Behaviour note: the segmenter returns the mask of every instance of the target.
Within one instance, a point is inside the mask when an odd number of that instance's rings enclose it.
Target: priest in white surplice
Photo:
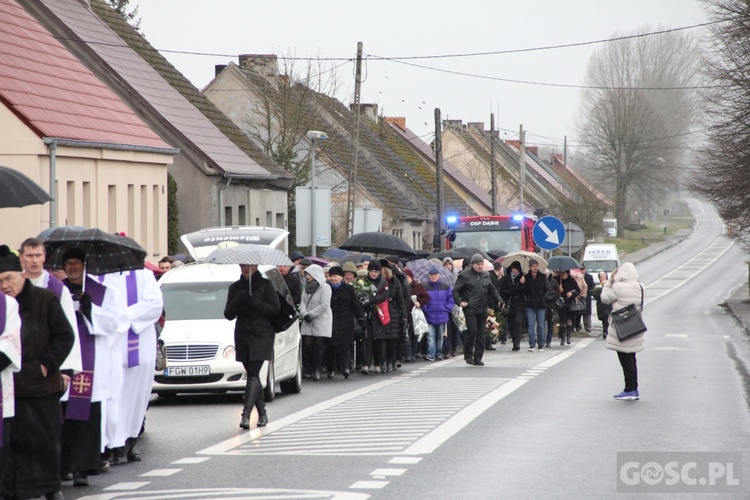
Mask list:
[[[21,320],[19,316],[17,302],[12,298],[0,292],[0,385],[2,392],[2,406],[0,406],[0,459],[0,481],[3,477],[8,463],[8,455],[10,435],[9,429],[15,413],[14,384],[13,373],[19,371],[21,366]]]
[[[72,298],[68,289],[63,285],[62,281],[52,276],[43,268],[46,258],[45,244],[39,238],[28,238],[21,245],[19,252],[19,258],[24,271],[24,276],[31,281],[34,286],[48,289],[55,293],[70,324],[75,334],[74,346],[60,368],[67,385],[72,374],[81,372],[81,354],[76,317]]]
[[[112,392],[120,387],[114,387],[111,366],[110,344],[116,341],[122,325],[126,320],[126,307],[125,300],[116,289],[103,284],[96,277],[84,274],[86,257],[82,250],[75,248],[66,251],[63,257],[63,265],[68,277],[63,282],[73,295],[82,356],[82,372],[74,376],[65,397],[62,449],[62,469],[63,479],[70,473],[75,486],[88,486],[88,471],[99,470],[101,454],[104,450],[104,422],[108,411],[107,404]]]
[[[145,417],[153,383],[157,339],[155,325],[163,311],[163,302],[162,295],[152,272],[147,270],[134,270],[105,275],[104,282],[118,289],[128,302],[129,327],[120,344],[122,351],[123,381],[118,404],[118,418],[113,440],[109,444],[115,451],[115,463],[120,463],[125,455],[128,461],[141,461],[140,452],[136,445]]]

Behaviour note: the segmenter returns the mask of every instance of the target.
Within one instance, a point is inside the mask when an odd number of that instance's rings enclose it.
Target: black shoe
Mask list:
[[[108,472],[111,468],[111,464],[109,460],[105,459],[100,461],[100,472]]]
[[[142,458],[140,453],[137,447],[134,445],[128,453],[127,458],[129,462],[138,462],[142,461]]]
[[[475,364],[474,360],[469,358],[465,358],[465,362],[470,365],[474,365]]]
[[[114,452],[114,453],[110,462],[112,466],[121,465],[125,464],[128,462],[127,458],[124,453],[123,450],[119,449]]]
[[[485,366],[485,365],[482,360],[476,360],[476,358],[473,362],[474,365],[477,366]]]
[[[45,498],[48,500],[64,500],[64,497],[61,489],[52,493],[45,494]]]
[[[495,347],[490,344],[489,346],[485,347],[485,351],[493,351],[498,350]]]
[[[315,370],[314,375],[313,373],[312,380],[315,381],[319,381],[320,379],[320,374],[318,370]]]
[[[87,474],[78,472],[73,474],[73,483],[75,487],[90,486]]]
[[[61,481],[65,482],[68,481],[73,481],[74,477],[72,472],[70,472],[61,477]]]
[[[242,413],[241,420],[239,426],[242,429],[250,429],[249,414]]]
[[[512,351],[519,351],[520,349],[520,347],[518,347],[514,346],[512,349]]]
[[[346,380],[347,378],[348,380],[350,373],[348,369],[346,369],[343,371],[343,375]]]
[[[268,420],[266,412],[265,411],[261,413],[260,412],[258,418],[257,427],[264,427],[268,424]]]
[[[329,371],[327,375],[327,376],[329,379],[334,378],[335,374],[335,372],[333,371]]]

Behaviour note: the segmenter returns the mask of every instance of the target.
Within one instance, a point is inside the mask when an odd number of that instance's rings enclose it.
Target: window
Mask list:
[[[239,205],[238,208],[238,225],[243,225],[247,224],[246,210],[246,206],[244,205]]]
[[[233,225],[232,216],[232,207],[225,207],[224,209],[225,213],[224,220],[224,225],[227,226],[231,226]]]
[[[83,207],[83,219],[80,224],[86,227],[92,227],[92,212],[91,207],[92,203],[91,192],[91,183],[84,180],[83,185],[82,199]]]
[[[136,207],[135,198],[135,186],[132,184],[128,184],[127,189],[128,216],[127,225],[127,235],[131,237],[136,238],[135,231]]]
[[[273,227],[273,212],[269,212],[266,212],[266,227]]]
[[[108,185],[108,232],[113,233],[117,231],[117,185]]]
[[[77,221],[75,215],[75,206],[76,202],[75,191],[75,181],[67,181],[67,195],[66,204],[67,208],[66,223],[69,225],[76,225]]]
[[[285,222],[284,213],[277,213],[276,216],[276,223],[275,227],[277,228],[284,229],[286,226]]]

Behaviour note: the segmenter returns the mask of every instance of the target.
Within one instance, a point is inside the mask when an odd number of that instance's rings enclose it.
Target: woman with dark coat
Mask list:
[[[509,266],[506,273],[500,281],[500,295],[507,306],[508,312],[509,329],[513,344],[512,351],[519,351],[526,305],[525,296],[525,280],[520,263],[514,260]]]
[[[236,351],[235,356],[237,361],[243,363],[247,374],[247,379],[240,428],[249,429],[249,421],[253,406],[258,410],[258,427],[263,427],[268,423],[262,386],[259,374],[264,362],[273,360],[275,333],[270,318],[280,313],[280,304],[278,295],[271,282],[260,273],[257,265],[240,265],[242,275],[238,281],[230,285],[224,315],[227,320],[236,320],[234,334]]]
[[[332,291],[330,302],[330,307],[333,315],[332,334],[328,347],[330,354],[328,358],[328,377],[333,378],[337,366],[341,370],[344,378],[348,378],[350,373],[352,353],[352,347],[354,340],[354,325],[364,326],[365,322],[364,313],[355,293],[354,287],[343,282],[344,269],[336,265],[329,270],[329,283]]]
[[[581,294],[581,290],[575,278],[572,277],[569,270],[563,270],[555,279],[558,285],[558,289],[565,302],[565,306],[558,308],[558,312],[561,326],[559,333],[561,343],[559,345],[571,344],[571,339],[573,327],[573,315],[569,310],[570,304]]]
[[[603,271],[598,274],[599,282],[593,290],[592,294],[595,299],[596,303],[597,318],[602,322],[603,332],[603,339],[606,340],[608,335],[609,325],[609,319],[612,309],[612,304],[605,304],[601,299],[601,293],[604,286],[608,279],[607,272]]]
[[[430,297],[422,283],[415,278],[412,270],[407,268],[404,271],[409,288],[409,299],[406,303],[407,309],[407,314],[410,319],[409,324],[409,342],[405,344],[404,360],[407,362],[413,362],[418,351],[418,345],[417,336],[414,331],[414,327],[411,314],[415,307],[422,308],[430,301]],[[416,304],[413,299],[413,297],[416,297]]]
[[[546,347],[551,347],[551,342],[554,332],[555,323],[559,325],[560,319],[557,307],[557,300],[561,295],[558,283],[555,279],[554,275],[550,273],[547,277],[549,284],[549,289],[550,293],[547,302],[546,320],[547,326]]]
[[[398,348],[401,344],[401,340],[408,321],[404,296],[403,284],[394,274],[390,266],[386,267],[382,267],[382,273],[388,284],[389,292],[388,302],[390,318],[390,322],[385,327],[385,356],[384,363],[381,364],[381,371],[389,372],[393,370],[397,359],[399,356]]]
[[[386,325],[383,324],[378,313],[381,304],[387,301],[391,292],[389,285],[381,274],[382,268],[379,260],[374,260],[368,263],[368,271],[367,284],[371,285],[374,289],[373,295],[360,301],[362,306],[367,312],[367,331],[363,353],[363,361],[362,374],[367,375],[374,356],[375,365],[374,371],[380,374],[383,361],[384,363],[385,351]]]

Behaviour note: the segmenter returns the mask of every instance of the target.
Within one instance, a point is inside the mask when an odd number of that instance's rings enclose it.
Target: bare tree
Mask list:
[[[692,186],[694,190],[702,194],[717,207],[719,213],[745,248],[750,248],[750,100],[750,75],[747,70],[750,63],[750,4],[741,0],[709,0],[709,15],[712,20],[721,22],[712,26],[712,42],[705,60],[708,75],[717,87],[705,93],[708,103],[709,129],[707,145],[702,151],[700,159],[700,170],[696,172]]]
[[[591,57],[585,81],[590,88],[583,91],[581,102],[581,122],[578,127],[582,140],[584,153],[594,174],[594,180],[612,193],[616,207],[616,217],[622,222],[618,226],[618,237],[623,236],[629,196],[634,193],[656,197],[654,186],[676,185],[680,147],[696,113],[698,97],[693,89],[699,69],[696,59],[696,44],[688,34],[668,33],[663,35],[638,37],[610,43]]]
[[[107,2],[112,8],[116,12],[126,20],[136,31],[141,32],[141,19],[139,16],[139,7],[137,4],[132,10],[128,11],[130,2],[130,0],[107,0]]]

